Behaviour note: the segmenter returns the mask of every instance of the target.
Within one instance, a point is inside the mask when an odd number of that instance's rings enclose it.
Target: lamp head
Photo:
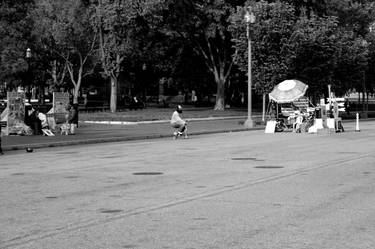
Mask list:
[[[31,58],[32,54],[31,53],[31,49],[29,48],[27,48],[26,53],[26,58]]]
[[[255,16],[253,12],[252,13],[252,9],[250,6],[246,8],[246,12],[244,18],[245,18],[245,22],[248,24],[253,23],[255,23]]]

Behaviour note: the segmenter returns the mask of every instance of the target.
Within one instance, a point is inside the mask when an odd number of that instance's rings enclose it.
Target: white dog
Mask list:
[[[60,126],[61,134],[62,135],[69,135],[70,125],[71,124],[65,123]]]

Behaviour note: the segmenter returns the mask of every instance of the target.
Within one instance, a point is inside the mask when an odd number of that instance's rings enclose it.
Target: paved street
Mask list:
[[[0,160],[0,248],[77,248],[197,249],[218,248],[222,249],[269,248],[330,248],[375,248],[375,218],[375,170],[374,166],[375,122],[362,122],[360,132],[354,132],[354,126],[346,127],[347,132],[332,134],[304,134],[287,133],[265,134],[263,130],[201,135],[175,141],[168,138],[52,148],[44,148],[31,153],[20,151],[8,151]]]

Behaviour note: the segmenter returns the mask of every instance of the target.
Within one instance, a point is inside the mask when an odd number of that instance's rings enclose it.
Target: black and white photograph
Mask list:
[[[0,249],[375,249],[375,0],[0,0]]]

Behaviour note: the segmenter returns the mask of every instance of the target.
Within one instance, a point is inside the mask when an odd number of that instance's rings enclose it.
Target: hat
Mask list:
[[[181,105],[177,105],[176,110],[177,112],[181,113],[182,111],[182,106]]]

